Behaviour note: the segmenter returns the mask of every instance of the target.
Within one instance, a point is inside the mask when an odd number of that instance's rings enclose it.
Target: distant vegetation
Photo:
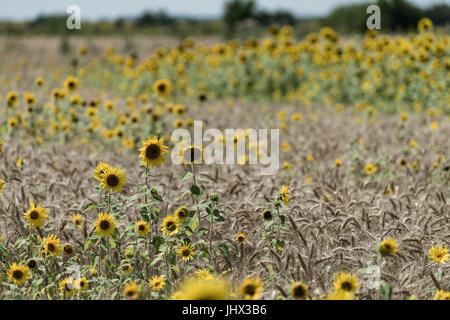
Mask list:
[[[223,35],[227,37],[243,37],[251,35],[257,35],[271,25],[292,25],[297,33],[303,35],[322,26],[329,26],[341,33],[358,33],[365,30],[367,17],[366,8],[375,1],[362,4],[341,6],[333,9],[328,16],[312,18],[298,17],[285,10],[274,11],[270,12],[259,8],[256,0],[228,0],[224,6],[222,19],[208,19],[177,17],[171,16],[163,11],[147,11],[134,18],[119,18],[115,20],[91,22],[82,21],[82,30],[76,31],[69,31],[66,27],[66,15],[52,16],[40,16],[30,22],[0,22],[0,33],[7,34],[62,34],[72,32],[79,34],[97,34],[138,33],[157,35],[173,35],[182,38],[189,34],[194,36],[217,35]],[[377,4],[381,7],[382,17],[382,30],[387,31],[404,32],[415,28],[418,20],[423,17],[429,17],[436,26],[450,25],[450,6],[446,4],[436,4],[424,9],[416,6],[406,0],[378,0]]]

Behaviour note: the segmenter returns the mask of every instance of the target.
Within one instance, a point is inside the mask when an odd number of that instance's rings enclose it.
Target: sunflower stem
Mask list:
[[[199,205],[198,198],[196,195],[193,195],[194,198],[196,203],[197,208],[198,222],[198,228],[202,227],[201,226],[201,217]],[[191,167],[193,176],[193,182],[196,187],[197,185],[196,180],[195,169],[194,165],[195,164],[191,163]]]

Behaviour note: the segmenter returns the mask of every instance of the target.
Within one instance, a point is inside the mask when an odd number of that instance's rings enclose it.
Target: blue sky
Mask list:
[[[42,13],[48,14],[55,13],[65,13],[67,7],[72,4],[77,5],[81,8],[82,19],[93,20],[103,18],[116,18],[120,16],[136,16],[145,9],[155,10],[163,8],[169,13],[174,15],[208,17],[219,17],[222,11],[224,0],[127,0],[123,1],[99,0],[0,0],[0,19],[17,20],[24,20],[33,18]],[[358,3],[365,3],[371,0],[257,0],[259,8],[274,9],[286,9],[300,16],[322,15],[327,13],[333,8],[341,4]],[[409,0],[419,6],[427,6],[436,3],[446,3],[450,4],[450,0]],[[372,1],[376,4],[376,0]]]

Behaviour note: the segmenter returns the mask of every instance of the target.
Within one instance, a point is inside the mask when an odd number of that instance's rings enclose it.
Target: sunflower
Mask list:
[[[153,86],[153,89],[155,93],[162,96],[166,96],[168,95],[170,91],[171,85],[170,81],[166,79],[162,79],[156,81]]]
[[[433,263],[434,262],[442,264],[445,264],[446,261],[450,259],[449,250],[447,247],[443,248],[442,245],[440,245],[438,246],[432,247],[429,251],[429,256]]]
[[[378,169],[376,165],[372,163],[368,163],[364,168],[364,170],[367,175],[371,175],[375,173]]]
[[[437,290],[433,299],[436,300],[450,300],[450,292],[447,292],[443,290]]]
[[[44,78],[40,76],[35,79],[35,84],[38,86],[42,86],[44,82]]]
[[[162,229],[164,235],[172,236],[179,232],[179,222],[177,218],[173,215],[168,215],[168,216],[164,218],[161,225]]]
[[[299,281],[300,282],[294,282],[292,281],[290,288],[291,295],[296,299],[305,299],[308,293],[308,286]]]
[[[65,257],[70,258],[74,256],[75,254],[75,248],[69,243],[65,243],[63,246],[63,253]]]
[[[203,162],[204,156],[204,150],[202,147],[194,145],[190,145],[180,149],[179,155],[181,160],[182,165],[183,164],[200,164]]]
[[[6,188],[5,186],[6,184],[4,180],[0,178],[0,195],[3,194],[3,193]]]
[[[266,221],[272,221],[273,217],[272,211],[269,209],[267,209],[263,211],[262,214],[261,214],[265,222]]]
[[[116,191],[121,192],[123,187],[126,182],[126,178],[123,170],[121,170],[115,167],[110,167],[105,170],[105,171],[103,175],[101,175],[100,183],[101,183],[103,189],[105,189],[109,191]]]
[[[240,244],[245,244],[247,239],[247,237],[244,233],[240,233],[236,235],[235,240]]]
[[[192,260],[195,255],[195,251],[194,253],[193,247],[191,243],[184,242],[182,245],[180,245],[176,252],[182,259],[183,260],[187,261]]]
[[[180,289],[181,290],[176,291],[172,297],[173,300],[231,300],[231,292],[230,287],[227,281],[219,278],[203,279],[197,277],[193,277],[184,281]]]
[[[64,87],[67,89],[71,91],[76,90],[78,87],[78,81],[75,77],[71,76],[70,76],[65,80],[64,85]]]
[[[71,297],[76,291],[76,287],[75,289],[76,284],[74,280],[71,278],[65,278],[59,282],[59,289],[64,296],[65,294],[65,297]]]
[[[358,287],[358,278],[350,273],[346,273],[344,272],[336,275],[333,284],[335,291],[339,291],[340,290],[346,292],[350,292],[352,293],[356,291]]]
[[[109,213],[105,212],[103,213],[99,213],[98,219],[96,221],[94,225],[95,225],[95,229],[96,233],[97,233],[103,237],[107,238],[110,237],[116,228],[117,222],[112,213]]]
[[[82,228],[84,220],[84,217],[80,214],[79,213],[72,215],[70,218],[75,225],[79,228]]]
[[[9,278],[14,281],[17,285],[20,285],[29,279],[30,275],[29,273],[30,271],[28,267],[21,263],[18,264],[14,263],[10,266],[8,273]]]
[[[4,141],[3,139],[0,139],[0,155],[1,155],[3,150],[2,149]]]
[[[148,232],[150,231],[150,227],[149,227],[148,223],[142,220],[138,222],[136,222],[136,232],[137,232],[144,237],[146,237]]]
[[[288,187],[286,185],[282,185],[282,189],[280,194],[281,198],[286,206],[288,205],[288,200],[290,199],[289,190],[288,192]]]
[[[378,250],[382,256],[386,256],[397,253],[397,249],[398,245],[395,243],[395,239],[391,238],[387,238],[380,243]]]
[[[30,200],[30,208],[26,213],[25,211],[24,215],[26,219],[29,223],[30,224],[30,228],[41,227],[42,227],[44,222],[48,217],[48,215],[46,215],[47,210],[39,206],[36,207],[34,202]]]
[[[77,289],[81,291],[85,291],[88,287],[88,281],[85,277],[81,277],[75,282],[76,286]]]
[[[198,271],[197,269],[196,276],[202,279],[212,279],[213,277],[207,269],[199,269]]]
[[[58,256],[61,254],[60,239],[58,238],[53,234],[47,236],[43,244],[43,252],[54,256]]]
[[[258,300],[263,291],[263,289],[264,283],[260,280],[262,279],[258,278],[250,277],[252,278],[247,278],[241,283],[239,287],[239,291],[242,297],[246,300]]]
[[[138,299],[139,295],[139,290],[140,292],[138,285],[134,282],[128,283],[130,284],[125,285],[123,292],[123,296],[128,300],[134,300]]]
[[[189,214],[189,210],[186,206],[182,206],[177,209],[173,215],[175,216],[178,221],[182,223],[188,215]]]
[[[153,291],[159,291],[163,289],[165,285],[166,278],[165,277],[161,277],[153,276],[151,280],[150,278],[148,281],[151,286]]]
[[[425,32],[432,31],[433,27],[433,25],[432,21],[428,18],[422,18],[422,19],[418,21],[418,30],[421,32]]]
[[[107,164],[103,162],[100,162],[96,167],[94,171],[94,178],[98,180],[99,181],[101,180],[102,176],[110,166]]]
[[[326,296],[326,300],[354,300],[354,293],[341,290],[336,290],[338,291],[334,291]]]
[[[145,141],[144,141],[141,149],[139,149],[140,153],[139,157],[142,158],[142,165],[148,165],[152,167],[159,166],[167,160],[162,156],[166,153],[168,153],[167,146],[163,145],[164,139],[162,138],[158,140],[157,136],[155,136],[151,139],[149,138]]]

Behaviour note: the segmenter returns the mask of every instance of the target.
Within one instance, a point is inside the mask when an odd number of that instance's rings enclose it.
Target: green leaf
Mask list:
[[[224,243],[222,243],[218,246],[219,250],[221,250],[228,258],[230,255],[230,253],[226,244]]]
[[[161,236],[157,236],[153,237],[153,244],[156,250],[159,250],[160,247],[163,243],[164,245],[165,239]]]
[[[187,172],[182,176],[181,181],[183,181],[189,179],[191,179],[193,175],[192,172]]]
[[[97,205],[93,203],[92,203],[88,204],[88,205],[84,207],[82,212],[84,213],[96,207]]]
[[[383,282],[380,286],[380,292],[384,297],[385,299],[390,300],[391,300],[392,292],[392,287],[390,283]]]

